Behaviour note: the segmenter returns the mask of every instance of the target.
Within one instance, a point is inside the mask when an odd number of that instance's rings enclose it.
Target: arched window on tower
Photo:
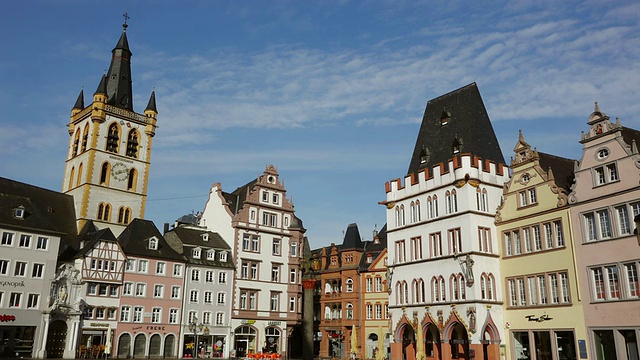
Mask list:
[[[137,130],[133,129],[129,132],[127,143],[126,156],[137,158],[138,156],[138,134]]]
[[[98,220],[109,221],[111,208],[110,204],[106,203],[100,203],[98,207]]]
[[[118,126],[116,123],[112,123],[109,127],[107,138],[106,151],[116,153],[118,152],[120,135],[120,131]]]
[[[130,219],[131,209],[126,207],[120,207],[118,215],[118,223],[124,224],[128,224],[130,221]]]
[[[421,205],[419,200],[416,200],[416,219],[418,222],[421,221]]]
[[[132,167],[129,171],[127,182],[127,190],[134,191],[136,190],[137,178],[137,171],[133,168]]]
[[[74,139],[72,147],[72,152],[71,156],[74,157],[78,154],[78,150],[80,137],[80,130],[78,129],[75,133]]]
[[[73,184],[75,176],[75,169],[73,166],[71,169],[69,178],[68,183],[68,189],[71,189],[73,186]]]
[[[110,163],[106,162],[102,164],[100,175],[100,179],[99,184],[108,186],[110,177],[109,175],[110,169]]]
[[[89,124],[87,123],[84,128],[82,139],[81,152],[82,152],[86,151],[88,139],[89,128]]]
[[[76,183],[76,186],[80,186],[82,179],[83,169],[83,165],[81,162],[78,168],[78,171]]]

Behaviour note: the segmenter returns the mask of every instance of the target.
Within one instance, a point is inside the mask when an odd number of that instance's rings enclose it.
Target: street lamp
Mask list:
[[[198,338],[198,331],[202,331],[204,327],[204,324],[196,322],[198,321],[196,317],[193,317],[193,319],[188,325],[188,329],[192,332],[194,333],[194,339],[193,358],[197,358],[198,356],[198,350],[199,345]]]

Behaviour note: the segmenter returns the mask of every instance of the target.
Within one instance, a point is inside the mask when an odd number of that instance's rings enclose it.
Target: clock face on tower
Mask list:
[[[118,162],[113,165],[113,166],[111,170],[112,175],[115,179],[119,181],[123,181],[127,179],[128,175],[128,168],[123,163],[119,162]]]

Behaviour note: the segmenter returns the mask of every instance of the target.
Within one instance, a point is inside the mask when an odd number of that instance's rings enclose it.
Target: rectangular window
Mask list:
[[[525,248],[525,252],[529,253],[530,252],[532,251],[531,234],[531,229],[529,228],[524,228],[523,230],[522,228],[523,235],[523,239]]]
[[[29,309],[33,309],[38,307],[39,303],[39,294],[29,294],[27,300],[27,308]]]
[[[41,250],[47,250],[48,244],[48,238],[40,236],[37,241],[36,248],[36,249]]]
[[[199,294],[198,290],[191,290],[189,299],[191,303],[198,303]]]
[[[242,249],[245,251],[249,251],[250,247],[250,243],[251,237],[249,234],[244,234],[243,236]]]
[[[297,242],[293,241],[290,245],[291,251],[291,257],[297,257]]]
[[[120,320],[122,322],[129,322],[130,320],[130,314],[131,310],[130,306],[123,306],[121,307]]]
[[[540,301],[539,301],[541,305],[546,305],[548,301],[547,299],[547,295],[546,280],[544,275],[540,275],[539,277],[538,275],[538,286]]]
[[[404,240],[398,240],[400,241],[396,241],[396,258],[398,263],[402,263],[406,261],[405,242]]]
[[[3,275],[7,275],[9,270],[9,261],[5,260],[0,260],[0,274]]]
[[[510,306],[514,307],[518,305],[517,299],[516,284],[514,279],[509,279],[508,281],[510,300]]]
[[[375,307],[375,318],[378,319],[382,319],[382,305],[380,304],[376,304]]]
[[[565,303],[570,303],[569,281],[568,277],[568,273],[564,272],[566,273],[560,273],[561,282],[562,302]]]
[[[366,304],[366,319],[368,320],[373,319],[373,305],[371,304]]]
[[[183,270],[182,264],[174,264],[173,269],[173,276],[176,277],[181,277],[182,275],[182,268]]]
[[[431,256],[434,257],[438,257],[443,255],[442,248],[441,232],[437,232],[437,233],[433,233],[429,235],[430,239],[431,249]]]
[[[115,320],[116,318],[116,309],[112,308],[109,308],[107,311],[107,318],[111,320]]]
[[[32,273],[32,278],[43,278],[44,266],[44,264],[35,263],[33,264]]]
[[[289,278],[290,283],[294,284],[297,283],[297,270],[295,269],[290,269],[290,280]]]
[[[191,274],[191,281],[194,282],[199,282],[200,280],[200,270],[198,269],[192,269]]]
[[[19,308],[21,305],[21,301],[22,293],[20,293],[12,292],[10,295],[9,304],[9,308]]]
[[[291,312],[295,312],[296,310],[296,298],[294,297],[290,297],[289,302],[289,311]]]
[[[134,259],[128,259],[126,262],[125,270],[128,272],[132,272],[135,271],[136,260]]]
[[[550,274],[549,277],[549,284],[551,296],[551,303],[554,304],[558,304],[559,302],[558,280],[556,274]]]
[[[22,277],[26,276],[27,263],[22,261],[16,261],[14,271],[14,276],[17,276]]]
[[[270,304],[270,310],[274,312],[279,310],[278,304],[279,302],[279,293],[275,293],[273,292],[271,293]]]
[[[491,253],[492,252],[491,245],[490,228],[478,227],[478,234],[479,248],[481,252]]]
[[[136,283],[136,293],[135,295],[139,297],[143,297],[146,296],[146,284],[142,283],[138,283],[137,285]]]
[[[505,233],[504,234],[504,239],[505,253],[508,257],[509,256],[513,255],[512,244],[511,237],[511,233],[507,232]]]
[[[258,278],[258,264],[254,263],[252,263],[251,266],[250,278],[253,280],[257,280]]]
[[[171,287],[171,298],[174,299],[180,299],[180,286],[177,286],[175,285]]]
[[[218,283],[221,284],[226,284],[227,279],[227,275],[226,272],[222,271],[221,270],[218,274]]]
[[[139,306],[135,306],[137,307],[134,307],[133,320],[133,322],[142,322],[143,320],[143,316],[144,308]]]
[[[216,313],[216,325],[224,325],[224,314],[223,312],[220,312]]]
[[[518,255],[522,253],[521,248],[520,236],[520,232],[517,230],[516,229],[513,233],[514,253],[516,255]]]
[[[156,284],[158,285],[154,285],[154,293],[153,297],[156,298],[162,298],[163,296],[163,292],[164,286],[160,284]]]
[[[108,285],[104,284],[100,284],[98,287],[98,294],[101,296],[106,296],[108,292]]]
[[[276,222],[277,216],[275,213],[263,212],[263,218],[262,225],[273,227],[275,227],[277,224],[277,220]]]
[[[536,204],[537,202],[537,200],[536,189],[534,188],[528,190],[530,204]]]
[[[539,225],[536,225],[532,227],[533,231],[534,241],[535,250],[537,251],[541,251],[542,249],[542,241],[541,236],[540,229]]]
[[[528,277],[527,280],[528,281],[529,299],[530,300],[529,305],[537,305],[538,303],[538,298],[536,282],[536,278],[534,277]]]
[[[97,284],[95,283],[89,283],[87,286],[87,294],[90,295],[96,295],[97,291]]]
[[[202,315],[202,323],[204,324],[211,325],[211,312],[207,311],[204,311]]]
[[[160,323],[161,321],[161,313],[162,309],[157,307],[153,307],[152,310],[151,322],[154,323]]]
[[[203,300],[204,304],[213,304],[213,293],[210,291],[205,291]]]
[[[138,265],[138,272],[141,273],[147,273],[148,271],[148,261],[146,260],[139,260]]]
[[[122,295],[125,296],[130,296],[132,295],[133,287],[133,283],[127,282],[123,284],[122,291]]]
[[[382,286],[382,278],[380,277],[376,277],[375,280],[375,291],[377,292],[381,292],[383,291]]]
[[[222,292],[218,292],[217,295],[217,304],[220,305],[224,305],[226,301],[226,293]]]
[[[620,288],[618,268],[615,264],[614,266],[606,266],[608,281],[608,292],[611,299],[620,299]]]
[[[22,234],[20,237],[19,246],[21,248],[29,248],[31,243],[31,235]]]
[[[604,281],[604,276],[601,268],[593,268],[592,271],[592,278],[594,290],[594,295],[596,300],[602,300],[606,299]]]
[[[0,240],[0,245],[11,246],[13,241],[14,234],[12,233],[7,232],[3,232],[1,242]]]
[[[214,272],[209,270],[208,269],[205,273],[205,282],[208,283],[214,283]]]
[[[554,222],[555,233],[556,241],[556,246],[560,247],[564,247],[565,246],[564,239],[561,220],[560,222],[559,220]]]
[[[422,259],[422,241],[421,237],[413,237],[415,238],[411,238],[412,254],[412,255],[415,260],[419,260]]]
[[[452,229],[448,230],[448,234],[451,254],[457,254],[462,252],[462,244],[460,228],[455,228],[457,229]]]
[[[157,262],[156,265],[156,275],[165,275],[166,269],[166,263],[164,262]]]
[[[629,263],[624,265],[625,270],[627,279],[628,287],[628,296],[632,297],[640,297],[640,286],[638,276],[638,267],[636,263]]]
[[[597,212],[599,221],[600,229],[600,237],[603,238],[609,238],[612,236],[611,227],[611,223],[609,213],[609,211],[605,209]]]
[[[178,318],[179,310],[175,308],[173,308],[169,310],[169,323],[172,324],[177,324],[178,322]]]
[[[619,233],[624,235],[629,234],[631,233],[631,229],[630,224],[627,207],[628,206],[624,205],[622,206],[616,207],[616,212],[618,220],[618,225]]]
[[[517,280],[519,296],[519,305],[522,306],[526,306],[527,302],[526,289],[525,291],[524,279],[521,278],[517,279]]]
[[[553,233],[551,223],[544,223],[543,225],[545,236],[545,241],[547,250],[548,249],[552,249],[553,247]]]
[[[281,239],[275,238],[273,239],[272,248],[272,254],[277,256],[281,255]]]
[[[251,240],[251,251],[255,252],[259,252],[260,239],[258,236],[254,235],[252,235]]]
[[[367,277],[366,280],[366,292],[372,292],[373,290],[373,278],[369,277]]]

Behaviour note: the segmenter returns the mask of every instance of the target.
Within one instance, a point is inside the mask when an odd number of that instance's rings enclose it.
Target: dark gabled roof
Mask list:
[[[348,225],[347,229],[344,236],[343,241],[341,248],[342,251],[353,249],[363,249],[363,244],[358,228],[357,224],[353,223]]]
[[[68,248],[77,248],[75,240],[77,233],[76,217],[73,196],[0,177],[0,225],[5,228],[59,236],[61,240],[59,254],[63,252]],[[13,210],[19,207],[23,208],[24,214],[22,218],[16,218]]]
[[[165,234],[167,241],[173,242],[174,238],[182,243],[183,247],[182,255],[185,257],[187,262],[194,264],[219,267],[234,268],[233,259],[230,246],[218,233],[209,231],[205,229],[199,229],[185,226],[181,226],[171,230]],[[208,260],[205,253],[210,248],[217,252],[222,251],[227,251],[227,262],[220,262],[217,255],[214,260]],[[199,259],[196,259],[191,256],[191,250],[198,247],[202,249],[203,253]],[[208,235],[208,240],[204,241],[204,234]]]
[[[163,259],[183,262],[184,258],[170,247],[162,235],[152,221],[135,218],[125,229],[118,238],[121,247],[127,256],[134,256]],[[148,248],[149,239],[156,237],[158,241],[158,246],[157,250],[152,250]]]
[[[567,194],[571,192],[571,186],[575,179],[574,171],[576,160],[561,157],[549,154],[538,152],[540,168],[547,172],[551,169],[553,173],[556,185],[565,190]]]
[[[489,160],[499,163],[504,163],[504,158],[476,83],[473,83],[428,101],[409,166],[408,174],[416,173],[425,168],[431,168],[440,163],[448,164],[448,160],[453,157],[453,144],[460,144],[460,153],[470,153],[484,160]],[[422,162],[423,154],[426,161]]]
[[[243,206],[251,189],[257,184],[257,178],[238,188],[231,193],[222,192],[222,194],[225,199],[229,204],[229,209],[233,214],[237,214]]]
[[[640,146],[640,131],[622,126],[622,130],[621,131],[623,139],[629,146],[632,146],[632,144],[635,140],[636,146]]]

